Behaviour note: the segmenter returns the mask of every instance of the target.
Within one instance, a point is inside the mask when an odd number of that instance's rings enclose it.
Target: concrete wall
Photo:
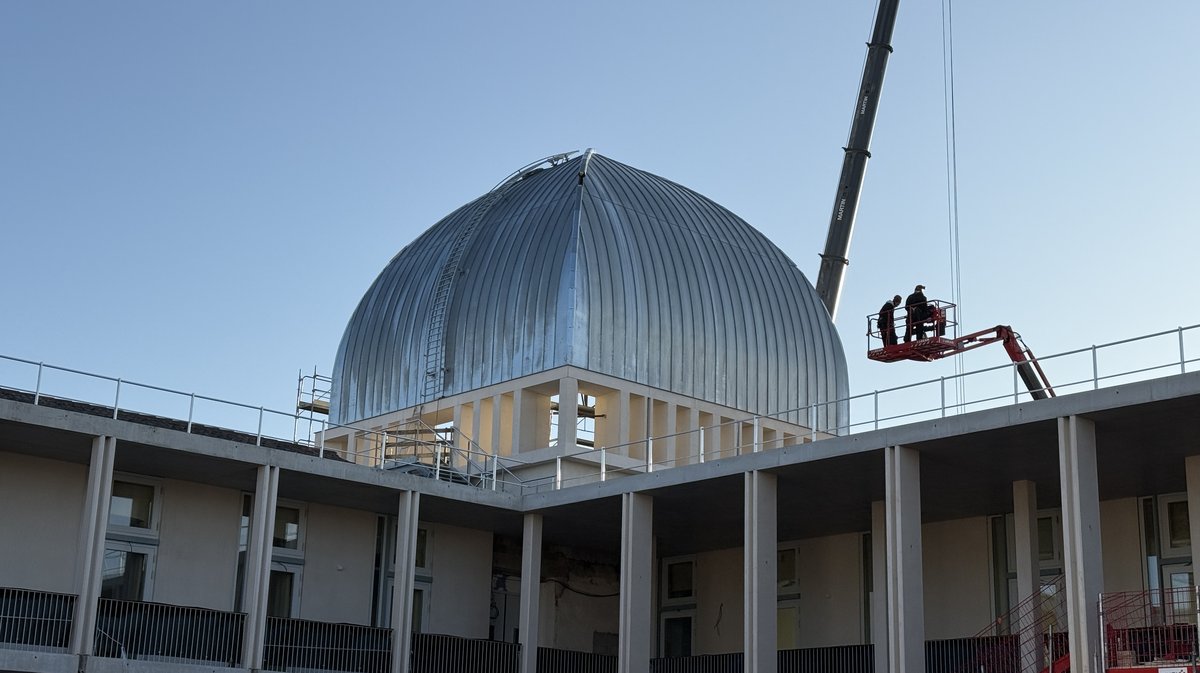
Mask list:
[[[931,640],[973,636],[992,621],[988,527],[986,516],[926,524],[922,528],[923,542],[923,571],[926,638]]]
[[[0,502],[4,503],[3,515],[0,519],[0,551],[0,586],[5,586],[55,592],[72,593],[76,590],[76,563],[84,499],[87,485],[87,466],[0,451]]]
[[[371,624],[371,614],[377,515],[369,512],[317,504],[308,504],[306,519],[304,561],[299,618],[339,623]]]
[[[429,550],[432,579],[428,632],[446,634],[472,638],[487,638],[490,618],[491,580],[491,566],[493,554],[492,532],[442,525],[431,525],[429,529]]]
[[[1105,592],[1128,591],[1140,591],[1144,589],[1144,559],[1139,520],[1138,503],[1136,497],[1100,502],[1102,555]]]
[[[800,601],[800,632],[799,641],[801,647],[820,647],[861,643],[863,617],[862,612],[863,596],[861,558],[862,533],[852,533],[800,541],[797,546]]]
[[[159,545],[157,555],[153,599],[158,602],[223,610],[233,610],[238,554],[238,535],[241,511],[241,491],[167,479],[160,484],[161,501]]]
[[[743,553],[741,547],[700,554],[696,556],[694,583],[697,599],[693,654],[715,654],[742,651],[743,605]],[[654,642],[658,640],[658,625],[656,620]]]

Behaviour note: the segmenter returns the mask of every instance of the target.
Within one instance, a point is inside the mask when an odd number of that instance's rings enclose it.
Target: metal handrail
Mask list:
[[[945,415],[952,410],[962,410],[1011,398],[1019,402],[1022,392],[1016,382],[1016,365],[1004,364],[938,378],[895,386],[766,414],[749,415],[698,428],[683,430],[614,445],[589,448],[557,456],[558,473],[554,480],[555,488],[561,488],[565,481],[597,478],[605,480],[609,455],[628,457],[629,448],[646,448],[646,455],[641,467],[645,471],[704,460],[710,455],[762,450],[762,421],[781,421],[808,431],[807,439],[814,442],[822,434],[834,436],[875,429],[925,415]],[[1200,361],[1200,357],[1187,358],[1184,335],[1200,328],[1197,324],[1109,342],[1041,357],[1041,364],[1059,362],[1068,357],[1089,353],[1091,357],[1091,376],[1071,380],[1055,387],[1061,391],[1091,383],[1093,389],[1110,380],[1176,367],[1184,374],[1190,365]],[[199,400],[244,410],[257,411],[257,427],[251,431],[227,428],[254,437],[254,444],[261,445],[264,438],[287,443],[291,440],[264,435],[264,420],[268,414],[294,420],[299,414],[123,379],[1,354],[0,360],[37,367],[36,385],[32,391],[9,387],[19,392],[32,393],[34,405],[43,404],[44,372],[48,370],[78,375],[116,384],[116,392],[111,401],[99,403],[62,397],[55,398],[87,404],[111,405],[114,419],[120,412],[141,413],[120,406],[122,387],[144,389],[187,398],[189,405],[185,432],[195,433],[195,401]],[[513,471],[512,467],[531,464],[512,456],[499,456],[485,450],[459,428],[454,428],[466,448],[452,445],[450,459],[461,459],[479,478],[481,484],[496,489],[500,483],[539,488],[546,479],[539,479],[526,483]],[[1178,358],[1172,361],[1111,373],[1100,374],[1098,353],[1106,349],[1172,335],[1178,336]],[[1011,369],[1014,376],[1014,390],[1000,394],[987,394],[979,398],[946,403],[945,385],[970,376],[979,376]],[[387,431],[363,429],[351,424],[323,423],[319,441],[311,443],[323,457],[326,451],[325,438],[330,430],[344,429],[371,439],[371,448],[345,452],[359,462],[379,468],[384,468]],[[879,408],[881,398],[892,398],[903,392],[930,385],[938,386],[941,398],[938,405],[922,409],[883,413]],[[654,461],[653,442],[699,434],[699,451],[664,461]],[[753,440],[748,444],[737,438],[732,446],[704,447],[706,435],[729,425],[742,426],[754,425]],[[601,468],[598,474],[564,480],[561,475],[561,461],[599,455]],[[847,415],[836,428],[818,429],[816,419],[831,405],[846,405]],[[865,420],[852,421],[854,405],[871,402],[872,410]],[[805,414],[810,427],[804,428],[787,418]],[[377,441],[380,449],[377,457],[372,454]],[[618,467],[619,471],[630,471],[630,467]]]

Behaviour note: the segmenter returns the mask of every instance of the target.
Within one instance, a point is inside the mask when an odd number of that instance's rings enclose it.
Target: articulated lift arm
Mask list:
[[[924,321],[935,336],[896,343],[887,343],[881,347],[870,348],[867,354],[869,359],[882,362],[891,362],[907,360],[928,362],[959,354],[996,342],[1002,343],[1009,357],[1015,365],[1019,376],[1034,399],[1044,399],[1055,396],[1054,390],[1032,352],[1010,326],[1002,325],[961,336],[949,337],[945,335],[947,325],[956,329],[956,323],[947,320],[947,315],[955,305],[934,300],[930,302],[933,316]],[[884,340],[881,332],[870,327],[877,324],[878,314],[868,317],[868,340]]]

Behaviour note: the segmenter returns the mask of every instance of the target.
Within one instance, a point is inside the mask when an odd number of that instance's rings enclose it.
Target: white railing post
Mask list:
[[[1019,404],[1018,366],[1015,362],[1012,366],[1013,378],[1013,404]]]
[[[756,415],[753,419],[752,430],[752,452],[756,453],[761,451],[762,437],[761,417]]]
[[[1186,373],[1186,363],[1183,328],[1179,327],[1177,332],[1178,336],[1178,343],[1180,359],[1180,373]]]
[[[442,465],[444,447],[441,441],[435,439],[435,480],[440,480],[441,465]]]
[[[1098,389],[1098,369],[1097,348],[1094,344],[1091,348],[1093,376],[1093,389]]]
[[[600,454],[600,478],[601,482],[606,481],[607,464],[606,455],[606,451],[605,447],[601,447]]]
[[[562,457],[558,455],[555,459],[556,467],[555,486],[555,490],[561,489],[562,483]]]
[[[39,404],[40,398],[40,390],[42,379],[44,366],[44,362],[39,362],[38,366],[37,377],[35,385],[34,404],[35,406]]]
[[[810,437],[810,441],[816,441],[817,429],[817,420],[816,405],[814,402],[809,408]]]
[[[874,429],[877,430],[879,429],[879,391],[875,390],[873,394],[874,416]]]
[[[113,413],[112,418],[117,420],[118,416],[119,403],[122,379],[117,379],[116,385],[116,389],[113,406]]]
[[[191,433],[192,429],[194,413],[195,393],[191,393],[190,396],[188,417],[187,426],[187,433]]]
[[[499,455],[493,453],[492,460],[493,458],[492,475],[492,489],[493,491],[497,490],[498,466]]]
[[[646,472],[650,474],[653,470],[653,437],[648,437],[647,440],[646,463]]]
[[[943,375],[940,379],[941,412],[941,417],[945,418],[946,414],[946,399],[945,382],[945,378]]]
[[[705,460],[705,437],[706,433],[704,428],[700,428],[698,431],[699,435],[699,462],[704,464]]]
[[[264,406],[259,407],[258,427],[256,441],[256,446],[261,446],[262,432],[263,421],[264,411]]]

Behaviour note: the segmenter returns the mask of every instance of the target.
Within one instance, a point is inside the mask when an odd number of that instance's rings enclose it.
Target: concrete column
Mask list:
[[[663,459],[668,467],[676,466],[677,448],[679,444],[678,439],[675,435],[677,431],[677,406],[673,403],[667,402],[664,409],[663,426]]]
[[[522,548],[519,636],[521,648],[520,663],[520,673],[537,673],[537,656],[539,640],[539,619],[542,540],[542,514],[528,513],[524,517]]]
[[[483,444],[481,434],[482,414],[484,399],[478,399],[471,403],[471,429],[469,437],[473,441],[482,449]],[[469,445],[468,449],[474,451],[475,447]]]
[[[745,474],[744,539],[744,660],[746,673],[775,673],[777,669],[777,513],[776,509],[777,481],[776,475],[756,470]]]
[[[74,627],[71,636],[71,653],[79,655],[88,655],[92,654],[107,528],[111,500],[113,467],[115,456],[115,438],[107,436],[97,436],[92,441],[87,490],[80,530],[80,540],[76,565],[77,591],[78,595],[74,612]]]
[[[409,673],[411,664],[410,657],[412,634],[413,591],[414,587],[420,499],[420,492],[405,491],[400,494],[398,508],[391,617],[392,639],[391,673]]]
[[[525,390],[518,388],[512,392],[511,420],[512,438],[512,447],[511,454],[516,455],[522,451],[533,448],[524,444],[524,438],[525,426],[528,422],[526,417]]]
[[[688,429],[690,430],[688,443],[689,449],[689,458],[686,462],[690,464],[700,462],[699,455],[703,440],[702,437],[703,431],[701,430],[699,409],[694,406],[689,409],[688,416]]]
[[[1101,645],[1098,612],[1098,597],[1103,588],[1103,573],[1096,454],[1095,428],[1093,421],[1077,416],[1058,418],[1059,440],[1059,455],[1065,576],[1072,673],[1100,673],[1103,669],[1100,660]]]
[[[616,421],[618,429],[618,443],[622,445],[621,452],[628,455],[629,451],[629,443],[634,439],[631,435],[630,402],[630,393],[624,389],[616,393],[617,404],[616,414],[617,416]]]
[[[1018,593],[1014,607],[1040,591],[1036,483],[1026,480],[1013,482],[1015,553]],[[1042,634],[1034,628],[1038,616],[1034,610],[1027,610],[1018,615],[1019,622],[1010,625],[1012,632],[1020,634],[1020,661],[1022,665],[1022,673],[1041,671],[1044,666],[1042,640]]]
[[[653,565],[653,497],[640,493],[627,493],[623,495],[622,508],[618,669],[618,673],[648,673],[651,654],[652,635],[656,632],[651,606]]]
[[[902,446],[892,446],[885,449],[888,628],[888,670],[892,673],[921,673],[925,670],[921,517],[921,498],[919,453],[914,449]]]
[[[491,399],[491,435],[489,444],[491,452],[495,455],[501,455],[502,451],[502,442],[501,438],[502,428],[502,419],[503,399],[503,395],[494,395]]]
[[[561,378],[559,382],[559,394],[558,444],[560,452],[573,453],[577,449],[578,394],[578,380],[574,378]]]
[[[277,503],[278,482],[280,469],[276,466],[262,465],[258,470],[247,551],[243,602],[246,614],[242,647],[242,667],[260,670],[263,666],[265,626],[270,574],[273,546],[274,522]]]
[[[889,651],[887,597],[887,570],[888,550],[886,536],[887,520],[886,501],[876,501],[871,503],[871,515],[872,592],[870,604],[871,641],[874,646],[874,673],[888,673],[888,655]]]

